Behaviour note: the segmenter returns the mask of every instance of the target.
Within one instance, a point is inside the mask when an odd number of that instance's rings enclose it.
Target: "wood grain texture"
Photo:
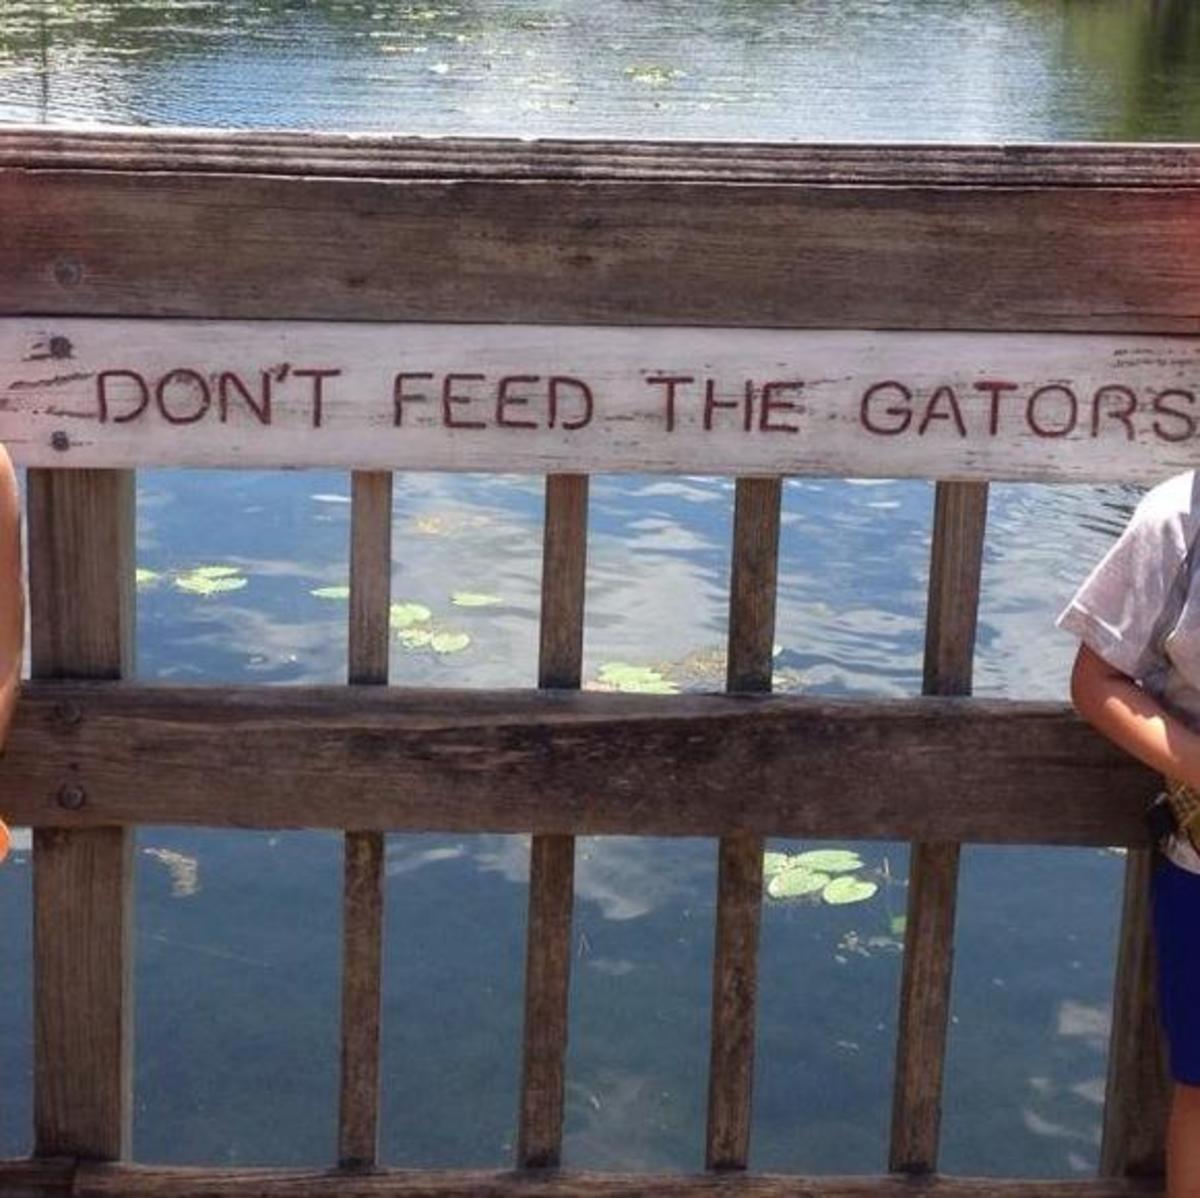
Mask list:
[[[1127,854],[1113,1001],[1113,1014],[1099,1170],[1104,1177],[1159,1176],[1163,1175],[1165,1135],[1171,1091],[1166,1045],[1157,1009],[1157,982],[1150,907],[1150,883],[1156,857],[1152,849],[1136,849]]]
[[[689,1198],[693,1195],[737,1195],[743,1198],[1162,1198],[1161,1183],[1125,1180],[1012,1180],[983,1178],[867,1176],[795,1176],[716,1173],[701,1175],[663,1174],[613,1174],[547,1171],[504,1173],[477,1171],[413,1171],[383,1170],[370,1174],[298,1169],[225,1169],[83,1164],[73,1170],[58,1163],[0,1162],[0,1192],[13,1198],[55,1193],[74,1198],[247,1198],[376,1198],[391,1194],[407,1198],[511,1198],[522,1195],[555,1198],[633,1198],[651,1194],[665,1198]]]
[[[1176,337],[940,332],[499,324],[35,319],[0,320],[0,436],[20,465],[62,467],[203,466],[334,467],[546,473],[577,471],[1071,481],[1156,480],[1191,466],[1200,347]]]
[[[344,841],[343,939],[339,1127],[339,1163],[349,1167],[368,1167],[377,1164],[379,1123],[385,843],[382,831],[347,831]],[[390,636],[389,622],[393,483],[391,473],[355,472],[352,476],[348,674],[351,685],[386,685],[388,679]]]
[[[717,893],[705,1167],[720,1170],[745,1170],[749,1157],[753,1086],[764,837],[756,832],[739,831],[721,838],[718,848]],[[780,479],[739,479],[736,485],[731,570],[726,690],[730,693],[766,693],[771,689],[782,485]]]
[[[1157,777],[1103,740],[1062,704],[970,699],[846,700],[774,695],[636,695],[562,692],[401,690],[370,687],[189,688],[57,683],[25,687],[0,772],[8,816],[21,825],[79,827],[121,823],[594,834],[915,839],[935,825],[946,839],[986,843],[1147,844],[1141,808]],[[67,781],[83,789],[83,806],[68,811],[57,800]],[[159,785],[142,786],[149,761]]]
[[[128,828],[96,826],[85,829],[35,829],[33,869],[34,1092],[35,1151],[38,1155],[114,1159],[128,1155],[131,1133],[132,1071],[132,833]],[[64,474],[32,470],[27,477],[32,676],[39,678],[117,679],[132,666],[134,492],[131,474],[91,471]],[[61,810],[72,809],[87,797],[67,770],[49,799]]]
[[[1163,189],[1200,186],[1200,152],[1189,144],[1051,143],[986,144],[729,142],[635,140],[622,142],[569,139],[516,139],[270,131],[120,128],[90,129],[36,125],[0,129],[0,165],[31,169],[95,171],[164,171],[359,176],[379,178],[591,178],[676,180],[726,178],[739,181],[896,185],[936,182],[946,187],[1040,185]]]
[[[911,844],[889,1153],[889,1170],[910,1173],[933,1172],[937,1167],[944,1070],[950,1007],[960,845],[940,839],[917,841]],[[923,685],[925,695],[962,696],[970,695],[988,501],[987,483],[940,483],[936,485],[927,611]]]
[[[0,170],[0,201],[8,233],[0,247],[0,313],[232,318],[672,324],[780,327],[1195,333],[1200,332],[1200,279],[1179,250],[1200,235],[1200,212],[1188,187],[948,186],[944,178],[920,185],[546,179],[358,179],[332,176],[33,169],[11,165]],[[218,231],[224,252],[210,253]]]
[[[517,1165],[528,1168],[553,1167],[561,1163],[568,1025],[574,886],[575,840],[569,834],[532,837],[526,941],[525,1003],[517,1158]],[[563,689],[579,688],[582,676],[589,480],[583,475],[550,475],[546,480],[538,686]]]

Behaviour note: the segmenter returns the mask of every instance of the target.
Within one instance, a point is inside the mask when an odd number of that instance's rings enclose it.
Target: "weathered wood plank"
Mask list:
[[[757,999],[759,931],[762,903],[762,865],[764,841],[760,834],[741,832],[723,837],[718,846],[717,902],[715,930],[706,1157],[707,1169],[745,1170],[749,1156]],[[771,689],[782,483],[777,479],[739,479],[736,485],[727,648],[727,691],[731,693],[766,693]]]
[[[517,1164],[529,1168],[560,1165],[564,1105],[574,884],[575,841],[571,835],[533,836],[531,847],[528,914],[526,940],[525,1008]],[[588,503],[588,477],[579,475],[550,475],[546,483],[539,666],[539,687],[569,689],[579,688],[582,674]]]
[[[1041,480],[1155,479],[1190,466],[1190,445],[1200,427],[1194,410],[1200,378],[1200,345],[1164,337],[955,333],[604,327],[566,329],[547,325],[385,324],[75,320],[0,320],[0,435],[20,464],[35,466],[358,466],[457,470],[714,472]]]
[[[25,687],[0,771],[7,813],[18,825],[74,827],[121,823],[600,834],[717,836],[736,833],[801,837],[915,839],[933,825],[949,840],[999,843],[1146,844],[1140,808],[1156,777],[1102,739],[1062,704],[971,699],[839,700],[797,696],[647,696],[593,693],[386,690],[382,688],[174,688],[57,683]],[[65,808],[58,799],[63,785],[78,786],[83,806]],[[142,786],[150,762],[159,785]],[[668,767],[673,786],[660,785]]]
[[[0,1161],[0,1194],[23,1198],[26,1192],[71,1194],[74,1198],[223,1198],[250,1194],[263,1198],[370,1198],[385,1195],[428,1198],[508,1198],[515,1195],[537,1195],[543,1198],[628,1198],[648,1194],[671,1198],[710,1194],[743,1196],[747,1198],[1156,1198],[1162,1198],[1161,1183],[1124,1180],[1008,1180],[995,1178],[747,1175],[742,1173],[678,1174],[612,1174],[548,1171],[493,1173],[478,1171],[414,1171],[382,1170],[370,1173],[293,1169],[230,1169],[84,1164],[74,1171],[56,1162],[34,1163]]]
[[[937,1166],[945,1056],[950,1005],[956,905],[960,850],[956,842],[921,840],[911,845],[888,1168],[898,1172],[933,1172]],[[970,694],[988,500],[987,483],[961,484],[939,482],[936,486],[925,646],[923,688],[925,695],[962,696]]]
[[[1101,1177],[1161,1176],[1164,1168],[1164,1144],[1171,1088],[1166,1049],[1157,1009],[1157,982],[1150,907],[1150,881],[1155,859],[1152,849],[1135,849],[1127,855],[1113,1001],[1113,1014],[1100,1159]]]
[[[39,1155],[116,1159],[129,1154],[131,1130],[132,1072],[132,833],[128,828],[93,826],[86,829],[39,828],[34,832],[33,879],[34,1075],[35,1152]],[[38,678],[120,678],[132,665],[134,489],[131,474],[94,471],[66,473],[31,471],[27,478],[32,675]],[[52,800],[61,810],[73,810],[85,797],[69,770],[62,773]]]
[[[962,186],[1200,187],[1200,152],[1192,145],[1026,143],[961,145],[655,141],[522,140],[312,132],[48,127],[8,125],[0,131],[0,165],[25,169],[212,172],[356,176],[379,178],[607,179],[672,181],[725,179],[742,182]]]
[[[365,1167],[377,1164],[380,1084],[380,1041],[383,943],[385,842],[382,831],[347,831],[344,844],[344,876],[341,1055],[339,1119],[339,1161],[344,1166]],[[388,679],[390,632],[389,623],[393,481],[390,473],[355,472],[352,477],[348,673],[351,684],[386,685]]]
[[[0,248],[0,313],[236,318],[674,324],[725,326],[1194,333],[1200,331],[1200,280],[1178,250],[1200,235],[1200,217],[1191,188],[983,187],[845,185],[604,180],[387,180],[328,177],[0,168],[0,204],[7,234]],[[223,253],[211,254],[213,227],[222,231]]]

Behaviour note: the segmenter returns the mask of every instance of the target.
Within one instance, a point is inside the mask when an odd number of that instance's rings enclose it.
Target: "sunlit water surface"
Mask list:
[[[0,120],[343,129],[517,135],[806,139],[1194,139],[1200,24],[1183,3],[897,0],[557,3],[245,3],[10,3],[0,10]],[[136,1155],[143,1160],[326,1164],[335,1154],[341,841],[329,833],[223,833],[163,827],[138,834]],[[966,848],[963,860],[941,1165],[950,1172],[1071,1176],[1096,1169],[1122,858],[1112,851]],[[696,1168],[702,1163],[715,860],[712,843],[611,838],[580,841],[565,1158],[574,1166]],[[512,1159],[517,1085],[528,843],[520,837],[389,837],[383,1148],[389,1164],[500,1165]],[[345,602],[311,593],[346,582],[349,480],[342,473],[160,472],[139,479],[139,565],[139,676],[173,682],[337,683],[345,673]],[[885,1164],[907,860],[903,844],[857,845],[877,893],[863,903],[767,902],[764,912],[753,1166],[778,1170],[880,1172]],[[775,685],[815,695],[902,696],[919,692],[932,488],[922,482],[795,480],[786,484]],[[465,648],[393,647],[394,684],[528,686],[535,677],[541,502],[537,479],[408,475],[396,479],[393,591]],[[650,667],[686,689],[721,686],[732,484],[703,478],[599,478],[593,489],[585,675],[592,681],[613,661]],[[1052,616],[1125,519],[1137,492],[1126,487],[993,487],[976,669],[977,694],[1062,699],[1072,645],[1051,627]],[[30,1149],[29,859],[22,850],[0,876],[0,1156]],[[203,596],[178,585],[203,565],[236,568],[229,588]],[[455,606],[462,590],[493,596],[490,606]]]

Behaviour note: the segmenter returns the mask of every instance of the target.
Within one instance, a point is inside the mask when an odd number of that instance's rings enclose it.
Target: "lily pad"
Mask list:
[[[597,679],[601,685],[623,692],[636,693],[678,693],[679,688],[677,684],[664,678],[658,671],[650,668],[621,662],[612,662],[601,665]]]
[[[652,86],[664,86],[684,76],[684,72],[679,69],[652,63],[635,63],[625,68],[624,74],[633,81]]]
[[[829,904],[838,905],[860,902],[870,898],[878,891],[878,884],[849,876],[840,876],[829,882],[822,892],[822,899]]]
[[[142,567],[137,567],[135,574],[135,584],[139,587],[147,587],[152,585],[158,581],[161,577],[160,573],[148,568]]]
[[[349,600],[350,588],[344,585],[335,585],[316,588],[311,590],[310,594],[320,599],[337,600]]]
[[[431,620],[432,613],[430,609],[421,604],[413,602],[398,602],[390,604],[389,615],[389,624],[394,629],[402,629]]]
[[[901,914],[893,916],[890,922],[890,929],[893,936],[903,937],[906,930],[906,915]]]
[[[429,644],[434,651],[440,654],[449,654],[461,651],[469,646],[471,639],[468,634],[460,632],[438,632],[431,637]]]
[[[767,888],[768,893],[772,898],[781,899],[798,897],[826,889],[830,883],[829,875],[812,871],[803,867],[789,867],[771,878]]]
[[[763,872],[764,880],[768,880],[789,867],[790,858],[787,854],[778,852],[765,852],[763,856]]]
[[[501,597],[485,593],[459,591],[452,595],[451,601],[454,606],[463,607],[482,607],[503,605],[504,601]]]
[[[214,577],[201,575],[194,572],[174,579],[177,588],[191,593],[206,597],[219,593],[235,591],[244,588],[249,581],[244,577]]]
[[[416,626],[399,629],[396,638],[405,649],[417,649],[429,647],[434,635],[432,630]]]
[[[821,849],[803,852],[791,858],[793,863],[816,871],[834,874],[854,871],[862,868],[864,863],[859,855],[853,851],[837,849]]]
[[[206,565],[197,567],[187,572],[187,576],[209,579],[222,579],[239,575],[240,571],[238,567],[223,565]]]

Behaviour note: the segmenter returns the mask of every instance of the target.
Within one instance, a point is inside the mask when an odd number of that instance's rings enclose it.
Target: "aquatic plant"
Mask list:
[[[431,619],[432,613],[428,607],[416,602],[395,602],[390,605],[389,612],[389,622],[391,629],[406,629],[418,624],[423,624]]]
[[[504,601],[501,597],[489,594],[465,591],[457,591],[451,597],[451,602],[454,606],[463,607],[483,607],[503,605]]]
[[[348,600],[350,593],[350,588],[345,585],[334,585],[321,587],[310,590],[310,594],[315,597],[322,599],[333,600]]]
[[[205,565],[180,573],[174,580],[174,584],[178,589],[205,597],[220,593],[240,590],[248,584],[248,579],[240,574],[239,569],[233,566]]]
[[[144,589],[155,585],[161,578],[161,574],[151,569],[144,567],[137,567],[135,573],[135,585],[139,588]]]
[[[618,661],[602,664],[598,673],[598,688],[630,693],[678,693],[679,688],[676,683],[665,678],[655,669]]]
[[[828,887],[831,880],[829,875],[810,870],[802,866],[796,867],[790,866],[773,875],[768,884],[767,891],[770,896],[777,899],[795,898],[819,891],[823,893]]]
[[[863,901],[872,897],[879,890],[876,883],[844,875],[833,879],[822,891],[822,900],[829,904],[838,905]]]

